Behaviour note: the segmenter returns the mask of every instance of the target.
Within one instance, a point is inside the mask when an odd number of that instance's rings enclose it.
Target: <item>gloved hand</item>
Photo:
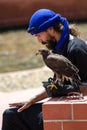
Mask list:
[[[71,92],[78,92],[80,94],[81,93],[79,85],[74,81],[71,82],[68,78],[68,81],[65,77],[63,84],[61,81],[61,80],[56,82],[56,85],[55,83],[55,79],[53,78],[49,78],[48,81],[41,82],[43,83],[43,88],[44,86],[47,92],[48,96],[53,97],[68,96],[70,92],[71,95]]]

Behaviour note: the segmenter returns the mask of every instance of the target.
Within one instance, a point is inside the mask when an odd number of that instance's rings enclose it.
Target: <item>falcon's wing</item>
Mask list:
[[[60,72],[62,74],[66,75],[67,76],[71,76],[76,73],[77,73],[77,69],[78,70],[71,62],[71,61],[68,60],[68,59],[61,55],[49,55],[47,58],[46,62],[47,66],[53,70],[53,71]]]
[[[62,59],[58,56],[54,55],[50,55],[47,57],[47,61],[45,62],[47,62],[47,66],[51,68],[53,70],[58,71],[62,69],[66,69],[68,66],[68,64]]]
[[[74,64],[73,65],[71,61],[62,55],[60,55],[61,59],[63,58],[63,61],[66,62],[67,66],[68,64],[68,68],[70,68],[77,73],[79,72],[79,70]]]

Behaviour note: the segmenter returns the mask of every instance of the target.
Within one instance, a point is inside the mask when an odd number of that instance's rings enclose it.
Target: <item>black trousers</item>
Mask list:
[[[18,113],[17,110],[19,108],[11,108],[4,111],[3,116],[2,126],[2,130],[43,130],[43,126],[42,113],[42,103],[37,103],[33,105],[27,109],[22,112]]]

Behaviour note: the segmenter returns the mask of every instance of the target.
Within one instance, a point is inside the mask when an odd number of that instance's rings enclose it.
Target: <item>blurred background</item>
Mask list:
[[[8,107],[8,103],[14,102],[26,99],[28,100],[30,96],[32,96],[41,89],[43,89],[42,85],[42,81],[47,81],[49,77],[52,77],[53,75],[52,71],[44,67],[44,64],[41,57],[39,56],[36,57],[35,54],[38,49],[42,47],[42,45],[33,37],[27,33],[27,29],[29,20],[32,14],[37,10],[43,8],[49,8],[67,18],[71,24],[77,24],[80,33],[80,37],[86,41],[87,41],[87,0],[0,0],[0,97],[1,101],[0,114],[0,128],[1,126],[2,118],[2,114],[4,110]],[[20,90],[24,90],[22,91],[20,93]]]
[[[32,14],[37,10],[41,8],[47,8],[51,9],[60,14],[68,19],[71,24],[77,24],[80,33],[80,37],[85,40],[87,41],[87,1],[85,0],[66,0],[62,1],[46,0],[0,0],[0,75],[3,73],[20,71],[25,70],[27,71],[28,70],[35,68],[39,68],[44,66],[44,64],[40,56],[37,56],[36,58],[35,54],[39,47],[40,49],[42,46],[36,39],[27,33],[27,29],[29,20]],[[0,77],[0,80],[7,83],[8,82],[8,78],[3,80],[4,79]],[[0,88],[4,88],[2,86],[4,85],[0,84]],[[12,82],[11,76],[10,79]]]

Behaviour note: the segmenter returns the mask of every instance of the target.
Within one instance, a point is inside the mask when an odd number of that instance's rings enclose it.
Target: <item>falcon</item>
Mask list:
[[[80,82],[80,78],[78,74],[79,70],[76,66],[72,64],[73,63],[64,56],[59,54],[56,54],[52,52],[53,51],[44,48],[41,48],[41,50],[40,48],[36,54],[37,56],[37,54],[41,54],[43,58],[43,60],[48,67],[54,72],[55,75],[56,73],[56,81],[60,79],[62,79],[62,83],[63,82],[65,77],[69,78],[73,80],[78,81]]]

